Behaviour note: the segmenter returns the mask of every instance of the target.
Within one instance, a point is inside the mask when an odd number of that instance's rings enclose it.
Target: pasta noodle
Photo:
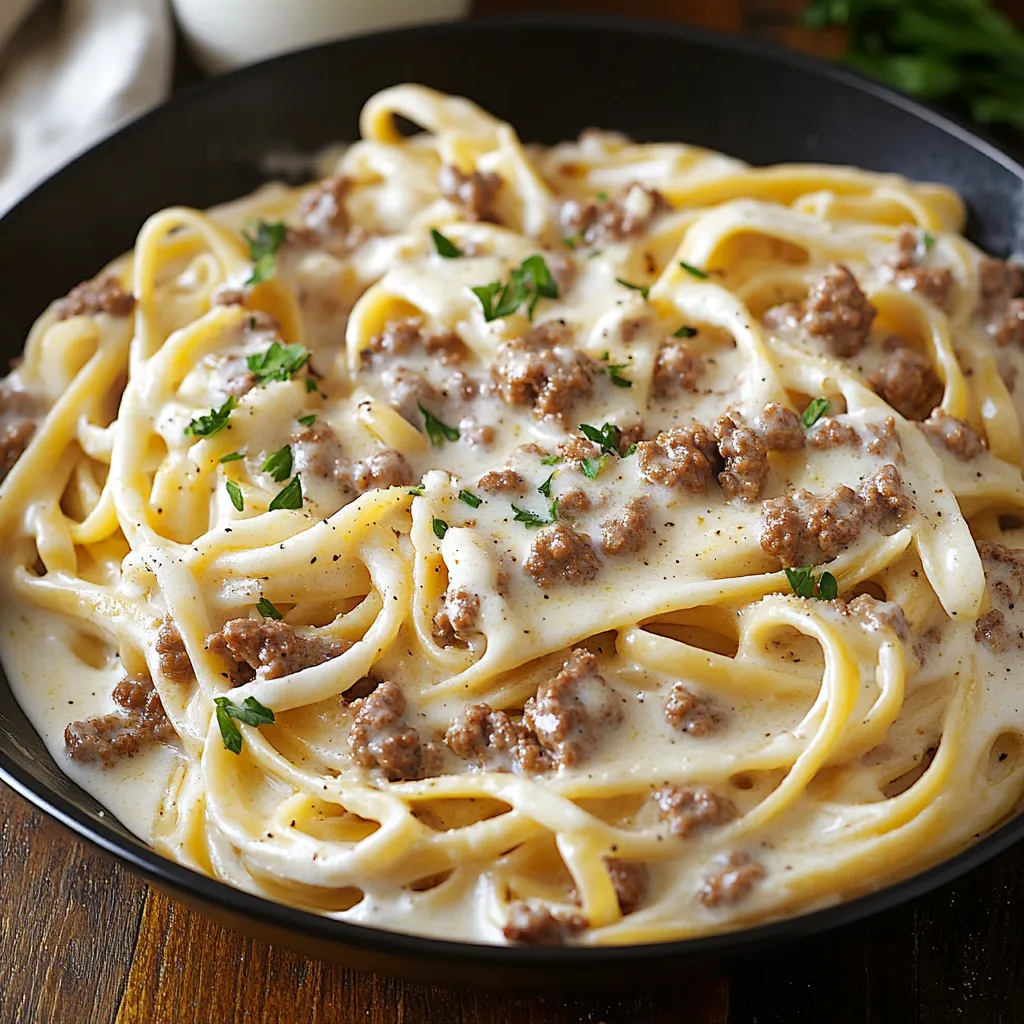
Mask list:
[[[1015,811],[1024,786],[1019,657],[1024,643],[1021,453],[1024,275],[1014,264],[988,258],[962,237],[964,206],[951,189],[843,167],[758,167],[680,143],[642,144],[599,130],[550,148],[523,146],[513,129],[465,100],[404,84],[368,101],[357,141],[314,184],[298,190],[275,185],[208,213],[173,207],[149,218],[131,252],[42,314],[0,395],[6,475],[0,491],[4,553],[1,654],[15,693],[61,766],[164,855],[254,893],[343,919],[427,935],[483,942],[643,943],[721,931],[851,898],[948,857]]]

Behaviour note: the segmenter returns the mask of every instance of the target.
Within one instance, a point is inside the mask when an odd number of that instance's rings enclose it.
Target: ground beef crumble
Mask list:
[[[718,441],[718,450],[725,464],[723,471],[718,474],[718,480],[727,499],[737,498],[745,502],[754,502],[762,495],[768,474],[767,448],[757,433],[748,427],[739,426],[731,416],[720,416],[714,426],[714,433]]]
[[[96,315],[102,313],[117,317],[127,317],[134,311],[135,299],[132,294],[124,291],[116,275],[107,273],[93,280],[84,282],[74,287],[57,305],[57,319],[62,320],[81,315]]]
[[[286,622],[272,619],[258,620],[244,617],[230,620],[218,631],[207,637],[206,644],[209,651],[233,664],[235,676],[244,680],[279,678],[323,663],[341,655],[353,645],[346,641],[299,633]]]
[[[1014,648],[1024,648],[1024,632],[1015,620],[1018,616],[1013,614],[1024,590],[1024,549],[1011,548],[996,542],[980,541],[977,546],[982,560],[993,606],[977,620],[973,638],[994,653],[1003,653]]]
[[[467,646],[467,637],[474,631],[479,615],[480,601],[479,596],[463,588],[450,588],[446,593],[443,606],[435,615],[433,621],[433,635],[442,647],[458,646],[463,647]]]
[[[500,470],[488,471],[480,477],[477,483],[477,488],[487,493],[501,493],[524,494],[527,488],[527,481],[517,472],[507,467]]]
[[[421,346],[427,354],[436,356],[443,365],[459,364],[464,360],[468,350],[457,334],[447,329],[436,332],[427,332],[422,318],[411,318],[403,320],[388,322],[382,331],[372,337],[361,353],[361,360],[364,365],[372,364],[386,358],[407,354]]]
[[[182,638],[173,620],[166,618],[161,621],[155,646],[160,670],[166,678],[176,681],[186,681],[194,678],[194,671]]]
[[[0,482],[4,479],[12,469],[27,447],[36,431],[36,418],[42,411],[41,406],[37,399],[27,392],[12,386],[8,380],[0,380]]]
[[[364,492],[375,489],[385,489],[390,487],[410,485],[413,481],[413,472],[403,455],[395,449],[380,449],[354,465],[352,469],[352,482],[359,491]]]
[[[751,425],[769,451],[796,451],[803,448],[805,440],[805,433],[800,420],[796,413],[776,403],[768,403],[754,419]]]
[[[808,334],[821,340],[832,355],[842,357],[855,356],[866,343],[876,312],[849,269],[841,264],[833,264],[811,288],[800,320]]]
[[[523,565],[524,571],[541,587],[545,589],[559,583],[576,584],[590,582],[601,569],[601,560],[594,551],[590,536],[577,531],[565,523],[557,522],[539,529]]]
[[[640,441],[637,447],[638,475],[648,483],[683,489],[696,493],[706,493],[719,465],[718,445],[713,434],[699,423],[686,426],[677,426],[666,432],[659,433],[653,441]]]
[[[923,232],[905,225],[898,233],[893,252],[885,261],[884,272],[888,280],[901,290],[917,292],[944,311],[949,307],[954,282],[951,270],[947,267],[922,265],[927,255]]]
[[[473,171],[467,173],[452,164],[445,164],[441,169],[438,180],[439,187],[443,195],[459,203],[463,208],[468,218],[474,221],[500,223],[497,211],[497,200],[503,184],[503,179],[497,173]]]
[[[936,447],[943,448],[962,461],[968,461],[981,453],[987,446],[982,437],[977,434],[971,426],[962,420],[947,415],[941,409],[935,408],[926,420],[920,424],[920,428]]]
[[[731,800],[705,787],[681,787],[674,785],[666,785],[654,793],[654,798],[659,808],[661,818],[668,822],[670,834],[684,840],[701,829],[723,825],[735,819],[739,812]]]
[[[920,421],[924,419],[942,398],[942,383],[934,371],[930,360],[923,354],[907,346],[901,346],[896,349],[868,379],[870,386],[890,405],[908,419]]]
[[[765,871],[762,865],[750,859],[748,855],[742,852],[734,852],[726,856],[719,857],[712,865],[713,869],[704,879],[697,893],[698,900],[706,907],[713,908],[722,903],[736,903],[747,896],[756,882],[764,878]]]
[[[368,769],[377,769],[390,781],[414,780],[429,777],[437,773],[440,767],[440,753],[432,744],[422,745],[417,730],[405,721],[406,700],[402,689],[394,682],[384,681],[368,696],[353,701],[351,706],[355,714],[348,738],[348,744],[354,763]]]
[[[647,866],[640,862],[608,857],[605,861],[621,912],[625,916],[636,911],[646,898],[649,882],[649,872]]]
[[[653,374],[653,392],[656,397],[671,397],[681,390],[694,391],[705,369],[703,359],[681,340],[668,340],[660,346],[657,354]]]
[[[508,917],[503,928],[503,935],[507,941],[526,945],[545,946],[563,945],[571,938],[588,927],[588,921],[577,912],[524,901],[518,901],[510,905]]]
[[[560,213],[560,224],[565,235],[578,239],[585,245],[603,245],[612,244],[643,233],[658,216],[671,209],[671,205],[660,192],[640,184],[632,184],[618,197],[568,201],[563,204]]]
[[[671,727],[688,733],[693,736],[704,736],[716,730],[722,724],[723,716],[712,699],[697,695],[681,682],[675,682],[663,706],[664,716]]]
[[[601,550],[608,555],[618,555],[630,553],[637,553],[645,547],[651,527],[650,502],[646,496],[638,496],[629,500],[620,514],[601,523]]]
[[[552,762],[547,751],[542,748],[535,733],[524,725],[514,722],[506,712],[495,710],[485,703],[469,706],[451,724],[445,734],[445,742],[456,755],[475,764],[481,769],[503,771],[519,770],[529,773],[543,772],[551,768]]]

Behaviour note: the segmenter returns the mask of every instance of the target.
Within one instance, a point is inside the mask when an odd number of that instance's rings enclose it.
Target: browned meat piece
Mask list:
[[[861,438],[858,432],[850,425],[832,417],[823,417],[817,421],[807,434],[806,438],[807,442],[811,447],[822,450],[845,446],[860,447],[861,443]]]
[[[478,596],[460,587],[453,591],[449,589],[445,596],[444,606],[433,618],[433,634],[441,646],[466,646],[466,636],[474,631],[478,618],[480,601]]]
[[[833,264],[819,281],[810,290],[801,322],[809,334],[822,340],[832,355],[843,357],[856,355],[866,343],[876,311],[863,292],[849,269],[841,264]]]
[[[630,499],[618,517],[611,518],[601,523],[601,550],[607,555],[635,554],[645,547],[651,527],[650,502],[646,496],[638,496]]]
[[[805,302],[800,301],[789,301],[769,308],[761,315],[761,324],[770,331],[777,331],[781,329],[787,329],[792,330],[798,327],[804,311]]]
[[[639,336],[650,327],[652,320],[647,316],[638,316],[625,319],[620,323],[620,335],[624,344],[630,344]]]
[[[984,644],[995,653],[1001,653],[1014,647],[1024,648],[1024,632],[1017,623],[1020,614],[1017,609],[1024,591],[1024,550],[1011,548],[995,542],[979,541],[978,545],[991,595],[993,607],[976,621],[975,640]]]
[[[908,635],[908,627],[901,607],[894,602],[880,601],[867,594],[862,594],[849,601],[839,598],[834,602],[841,613],[857,619],[870,629],[879,630],[889,630],[902,639]]]
[[[803,448],[805,435],[800,419],[794,412],[776,403],[768,403],[754,419],[752,426],[769,451],[795,451]]]
[[[507,941],[536,946],[553,946],[562,945],[589,926],[587,920],[575,912],[519,901],[510,905],[508,918],[503,928],[503,934]]]
[[[942,384],[933,369],[930,360],[924,355],[909,347],[899,347],[868,379],[868,383],[881,397],[906,418],[919,421],[924,419],[942,398]]]
[[[528,484],[520,474],[508,468],[488,471],[477,482],[477,488],[487,493],[511,493],[520,494],[525,493]]]
[[[1013,299],[1007,303],[1004,314],[996,330],[996,341],[1001,346],[1015,345],[1024,347],[1024,299]]]
[[[419,410],[421,405],[434,413],[441,399],[437,392],[423,373],[400,366],[389,367],[381,372],[380,381],[386,396],[387,403],[409,422],[415,426],[421,426],[424,420]]]
[[[70,723],[65,729],[64,740],[67,751],[73,759],[85,762],[99,762],[105,767],[111,766],[119,757],[133,756],[145,745],[155,742],[169,742],[177,736],[166,715],[158,693],[148,678],[125,678],[115,686],[112,697],[122,711]]]
[[[42,413],[41,403],[31,394],[11,385],[9,380],[3,378],[0,382],[0,482],[4,479],[24,452],[36,431],[35,419]]]
[[[980,311],[983,319],[990,323],[998,320],[1010,299],[1020,296],[1024,291],[1024,268],[1012,261],[1005,261],[993,258],[983,258],[979,265],[979,287]]]
[[[555,677],[540,685],[535,697],[529,699],[524,707],[523,726],[536,735],[541,745],[553,755],[554,762],[560,766],[570,767],[583,761],[598,740],[600,728],[616,724],[621,721],[622,711],[614,693],[598,672],[597,659],[588,651],[578,648]]]
[[[985,441],[977,434],[969,424],[957,418],[948,416],[941,409],[935,408],[928,419],[921,423],[921,429],[937,447],[943,447],[962,461],[968,461],[986,449]]]
[[[736,818],[738,811],[732,801],[704,787],[682,787],[667,785],[653,794],[658,804],[661,818],[668,822],[671,834],[684,839],[700,829],[722,825]]]
[[[738,426],[732,418],[726,415],[718,418],[714,426],[714,433],[719,442],[718,449],[721,456],[725,461],[725,467],[718,475],[719,482],[727,499],[737,498],[746,502],[752,502],[758,499],[763,491],[768,474],[767,449],[756,432],[750,428]]]
[[[644,426],[642,421],[631,425],[622,427],[620,431],[619,448],[620,455],[628,452],[632,445],[637,444],[644,438]]]
[[[660,432],[653,441],[640,441],[637,448],[638,470],[639,476],[649,483],[684,489],[696,493],[705,493],[719,466],[718,447],[713,434],[700,424],[672,428],[669,432]]]
[[[591,507],[591,501],[586,492],[580,488],[574,488],[559,496],[559,515],[578,515],[587,512]]]
[[[460,203],[470,220],[500,223],[497,213],[497,198],[504,181],[497,173],[473,171],[467,174],[454,165],[446,164],[441,169],[438,183],[443,195]]]
[[[413,472],[403,455],[395,449],[380,449],[353,466],[352,479],[359,491],[364,492],[374,489],[384,489],[396,486],[407,486],[413,482]]]
[[[493,710],[488,704],[478,704],[465,709],[446,731],[445,742],[457,756],[473,761],[481,768],[487,770],[520,770],[533,773],[542,772],[553,766],[548,753],[541,747],[535,734],[525,726],[514,723],[506,712]]]
[[[764,878],[766,870],[758,863],[751,860],[747,854],[735,851],[726,857],[717,858],[712,873],[706,876],[697,893],[697,897],[704,906],[711,908],[717,907],[721,903],[733,903],[738,902],[747,896],[756,882]]]
[[[5,426],[0,433],[0,482],[7,476],[26,449],[35,433],[36,427],[35,423],[29,420],[20,420]]]
[[[377,361],[379,357],[387,358],[408,353],[420,345],[429,355],[435,355],[442,364],[447,365],[461,362],[468,351],[458,335],[447,329],[434,333],[425,332],[422,318],[410,318],[405,320],[388,322],[380,333],[373,336],[361,353],[361,359],[364,365]]]
[[[656,397],[670,397],[676,394],[679,390],[694,391],[705,369],[703,359],[695,353],[681,340],[669,340],[662,344],[658,351],[653,372],[653,392]]]
[[[557,287],[559,297],[564,299],[572,289],[578,274],[578,265],[576,260],[568,254],[557,251],[545,250],[543,254],[545,261]]]
[[[558,448],[559,453],[565,461],[575,463],[581,462],[585,460],[598,458],[600,454],[600,449],[595,443],[577,434],[570,434],[566,439],[559,443]]]
[[[524,571],[543,589],[561,582],[575,584],[588,582],[596,576],[601,566],[601,561],[594,551],[590,537],[561,522],[557,522],[540,529],[523,564]]]
[[[349,226],[349,219],[344,203],[345,197],[351,189],[352,181],[344,175],[334,175],[321,180],[303,194],[299,208],[299,212],[305,227],[321,238],[334,233],[346,232]]]
[[[135,304],[134,296],[124,291],[116,275],[107,273],[93,280],[84,282],[76,286],[57,304],[57,316],[60,321],[81,315],[95,315],[103,313],[119,317],[127,317],[133,312]]]
[[[425,778],[436,773],[440,765],[439,752],[431,745],[422,746],[417,730],[405,721],[406,703],[404,693],[398,685],[390,681],[383,681],[370,695],[353,701],[351,707],[356,712],[348,737],[348,744],[354,763],[367,769],[379,769],[390,782]]]
[[[290,436],[294,472],[303,474],[303,479],[311,477],[334,482],[338,485],[340,504],[345,504],[354,498],[356,493],[352,480],[352,466],[344,454],[338,438],[330,427],[315,425],[302,427]]]
[[[1003,611],[993,608],[981,616],[976,622],[974,633],[975,641],[983,644],[994,653],[1002,653],[1014,646],[1020,647],[1024,646],[1024,635],[1019,629],[1015,635],[1009,631]]]
[[[614,199],[571,200],[564,203],[560,212],[560,220],[563,231],[568,236],[581,239],[585,245],[611,244],[643,233],[657,217],[672,207],[659,191],[634,183],[620,196]]]
[[[537,418],[563,418],[576,403],[594,391],[594,362],[572,345],[572,328],[563,321],[549,321],[531,329],[525,336],[507,341],[498,348],[492,367],[492,378],[496,393],[509,405],[531,406]]]
[[[166,678],[177,681],[186,681],[194,678],[194,671],[182,638],[172,619],[166,618],[161,621],[155,647],[161,672]]]
[[[664,714],[669,725],[695,736],[704,736],[716,730],[722,724],[722,715],[711,698],[697,696],[681,682],[675,682],[664,705]]]
[[[903,493],[903,479],[893,464],[887,464],[874,471],[861,485],[860,498],[864,506],[866,521],[872,525],[884,528],[893,522],[902,520],[913,511],[913,501]]]
[[[464,360],[467,354],[467,348],[458,335],[453,331],[446,329],[438,332],[427,334],[423,340],[423,346],[428,355],[435,356],[441,364],[446,365],[458,364]],[[472,397],[465,394],[462,397]]]
[[[643,901],[647,893],[649,878],[647,866],[641,862],[624,860],[616,858],[607,858],[606,863],[611,881],[615,890],[621,912],[625,915],[635,912]]]
[[[948,267],[921,266],[926,253],[922,235],[919,230],[904,226],[897,235],[894,254],[886,260],[886,270],[888,278],[896,287],[906,291],[915,291],[942,309],[948,309],[953,287],[952,271]]]
[[[206,642],[207,649],[235,665],[235,674],[244,679],[249,678],[271,679],[279,678],[322,663],[341,655],[353,645],[346,641],[298,633],[287,622],[271,619],[236,618],[225,623],[221,630],[208,636]]]

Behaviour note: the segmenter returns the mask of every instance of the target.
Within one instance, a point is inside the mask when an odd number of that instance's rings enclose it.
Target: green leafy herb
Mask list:
[[[225,454],[219,458],[218,462],[222,464],[242,460],[244,457],[244,453],[240,451],[236,451]]]
[[[217,722],[225,748],[236,754],[240,754],[242,747],[242,734],[232,719],[236,719],[254,727],[273,724],[275,720],[274,712],[260,703],[253,696],[245,698],[241,705],[232,704],[227,697],[215,698]]]
[[[592,480],[597,478],[607,459],[607,455],[603,455],[598,458],[587,458],[580,461],[580,469],[587,478]]]
[[[318,382],[316,378],[310,376],[310,377],[305,378],[305,385],[307,393],[315,392],[318,388]]]
[[[708,279],[709,275],[707,272],[688,263],[680,261],[679,266],[693,276],[700,279]]]
[[[272,500],[268,507],[271,511],[280,509],[297,510],[302,508],[303,497],[299,475],[295,475],[292,479]]]
[[[244,498],[240,487],[235,481],[228,479],[225,483],[225,487],[232,503],[234,507],[238,512],[244,510]]]
[[[673,333],[672,337],[677,338],[691,338],[697,335],[697,329],[688,325],[682,325],[678,330]]]
[[[458,495],[460,500],[474,508],[479,508],[482,503],[482,499],[477,495],[466,489],[461,489]]]
[[[489,322],[514,314],[524,302],[528,304],[528,317],[532,320],[536,306],[541,297],[559,298],[558,287],[543,257],[538,254],[525,259],[520,267],[512,270],[507,284],[499,281],[472,288],[482,307],[485,321]]]
[[[257,604],[257,610],[264,618],[268,618],[280,621],[283,617],[270,600],[262,595]]]
[[[310,357],[309,351],[299,344],[291,344],[283,345],[274,340],[265,352],[248,356],[246,361],[249,371],[255,376],[257,385],[264,388],[272,381],[286,381],[307,363]]]
[[[275,273],[275,256],[286,235],[286,225],[282,222],[268,222],[260,220],[256,225],[255,234],[250,234],[244,229],[242,233],[248,244],[250,259],[253,264],[252,273],[245,283],[247,285],[257,284],[273,277]]]
[[[421,485],[417,485],[408,489],[407,493],[413,496],[422,496],[424,493],[424,487],[421,483]]]
[[[600,256],[603,254],[603,250],[593,250],[585,256],[585,260],[591,260]]]
[[[796,568],[785,568],[785,572],[793,593],[801,597],[822,600],[834,600],[838,595],[838,585],[835,576],[827,571],[822,573],[820,577],[816,582],[811,566]]]
[[[555,474],[554,470],[548,477],[537,489],[540,494],[547,498],[551,499],[551,486]]]
[[[801,422],[804,428],[808,429],[812,426],[824,415],[828,412],[831,407],[831,402],[827,399],[823,397],[819,397],[812,400],[808,405],[801,416]]]
[[[447,441],[453,442],[460,440],[460,432],[458,428],[449,426],[445,424],[422,406],[423,405],[417,402],[418,408],[424,419],[425,430],[431,443],[434,447],[440,447]]]
[[[433,533],[437,539],[442,540],[446,534],[449,528],[448,522],[433,516],[431,522]]]
[[[602,356],[602,360],[609,364],[602,368],[614,385],[621,388],[632,388],[633,382],[627,378],[621,376],[620,371],[627,368],[630,364],[612,364],[608,363],[610,357],[607,351]]]
[[[923,232],[921,242],[925,253],[928,253],[934,246],[937,240],[935,236],[928,232]]]
[[[638,444],[634,442],[629,445],[625,451],[621,453],[621,457],[626,458],[631,456],[637,452],[638,448]]]
[[[638,291],[644,300],[648,300],[649,291],[649,287],[633,283],[621,278],[615,277],[616,282],[630,290]]]
[[[281,482],[288,478],[291,474],[293,461],[291,448],[288,444],[268,456],[261,467],[262,471],[269,473],[275,482]]]
[[[439,231],[435,229],[431,229],[431,235],[438,255],[444,258],[458,258],[464,256],[464,252],[460,249],[449,239]]]
[[[306,427],[312,426],[316,418],[316,414],[307,414],[309,415],[302,416],[297,419],[297,422]]]
[[[542,465],[549,466],[557,465],[562,462],[562,457],[557,454],[548,454],[550,455],[543,456],[540,461]]]
[[[600,447],[602,453],[612,455],[619,455],[619,446],[621,439],[621,429],[614,424],[606,423],[600,429],[588,424],[579,424],[579,428],[585,437]]]
[[[551,499],[548,511],[548,517],[545,518],[529,510],[520,508],[512,503],[514,514],[513,521],[522,523],[529,528],[536,528],[552,524],[556,521],[558,512],[558,497]]]
[[[607,202],[609,197],[607,192],[603,191],[597,191],[596,196],[597,200],[601,202]]]
[[[227,424],[231,411],[237,406],[237,399],[230,395],[222,406],[192,420],[185,429],[184,433],[189,436],[210,437],[221,431]]]

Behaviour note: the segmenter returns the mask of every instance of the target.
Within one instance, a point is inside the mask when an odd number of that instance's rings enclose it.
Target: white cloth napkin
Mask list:
[[[173,51],[173,32],[166,0],[0,0],[0,214],[29,190],[77,154],[166,97],[170,87]]]

